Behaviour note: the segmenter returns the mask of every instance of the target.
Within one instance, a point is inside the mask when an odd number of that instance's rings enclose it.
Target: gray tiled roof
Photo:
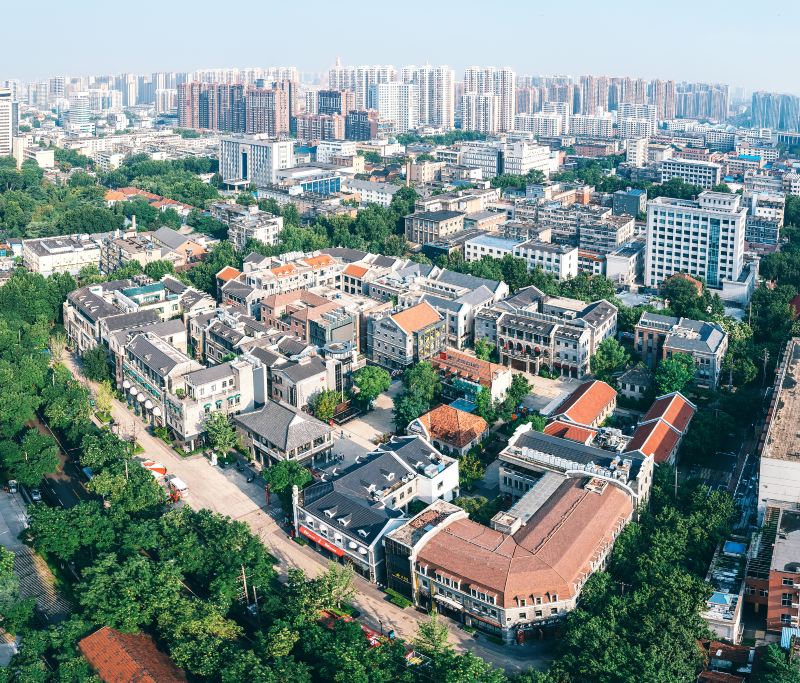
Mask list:
[[[171,249],[177,249],[189,240],[187,237],[168,227],[160,227],[153,235],[154,238]]]
[[[189,361],[190,359],[179,351],[157,338],[152,339],[142,334],[138,334],[125,348],[139,359],[148,367],[162,376],[167,376],[179,364]]]
[[[155,323],[159,321],[159,317],[155,310],[149,309],[142,310],[111,316],[105,319],[104,323],[109,331],[114,331],[126,329],[137,328]]]
[[[320,374],[326,372],[326,365],[317,357],[313,357],[303,362],[290,362],[275,370],[284,374],[290,379],[296,383]]]
[[[485,286],[488,289],[493,292],[498,288],[499,282],[467,274],[445,269],[441,273],[436,279],[442,282],[467,289],[474,290],[481,286]]]
[[[289,451],[323,437],[332,431],[330,427],[317,419],[294,408],[269,400],[261,410],[235,416],[233,420],[251,432],[266,439],[284,452]]]
[[[491,290],[483,285],[482,285],[476,289],[470,291],[458,298],[457,301],[474,306],[484,304],[492,300],[493,294]]]
[[[185,375],[185,379],[192,385],[197,386],[211,382],[221,380],[234,374],[230,361],[219,365],[207,367]]]
[[[367,252],[355,249],[351,249],[342,247],[335,247],[321,250],[321,253],[327,254],[335,258],[339,258],[345,263],[352,263],[360,261],[367,256]]]

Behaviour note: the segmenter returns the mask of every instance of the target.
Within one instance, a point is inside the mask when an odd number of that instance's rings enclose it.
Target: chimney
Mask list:
[[[135,233],[137,231],[136,218],[135,214],[133,215],[132,216],[132,229]]]

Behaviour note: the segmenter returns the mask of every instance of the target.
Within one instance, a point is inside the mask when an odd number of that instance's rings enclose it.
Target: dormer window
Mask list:
[[[364,538],[367,538],[368,534],[368,532],[367,531],[363,529],[359,529],[358,532],[358,534]]]

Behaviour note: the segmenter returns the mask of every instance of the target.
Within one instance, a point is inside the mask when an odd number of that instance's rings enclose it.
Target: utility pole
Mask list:
[[[765,388],[766,376],[766,372],[767,364],[769,357],[769,353],[767,348],[764,348],[763,353],[763,359],[762,382],[762,392]]]

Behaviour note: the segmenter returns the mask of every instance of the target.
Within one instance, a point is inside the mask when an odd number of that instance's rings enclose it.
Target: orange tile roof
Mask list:
[[[292,275],[296,272],[296,268],[292,263],[279,266],[271,269],[271,272],[277,277],[283,277]]]
[[[608,544],[613,542],[616,532],[631,517],[633,509],[631,498],[620,488],[609,483],[598,493],[584,488],[588,478],[567,478],[518,532],[508,536],[469,519],[453,520],[418,550],[417,560],[420,565],[427,565],[429,577],[439,568],[462,579],[462,590],[474,587],[497,595],[497,604],[508,609],[516,606],[516,596],[533,602],[533,597],[557,594],[559,601],[574,597],[584,575],[592,572],[591,564]]]
[[[554,417],[563,417],[574,423],[582,425],[590,425],[597,420],[607,406],[616,398],[617,392],[609,385],[599,380],[589,380],[578,387],[559,407]]]
[[[240,275],[242,272],[231,266],[226,266],[220,271],[216,275],[217,279],[224,281],[228,281],[234,279]]]
[[[660,418],[664,420],[680,432],[685,432],[693,416],[696,411],[696,407],[678,392],[658,397],[640,422],[644,423]]]
[[[581,443],[586,444],[597,434],[597,430],[588,427],[580,426],[557,420],[546,425],[543,433],[557,437],[572,440]]]
[[[325,254],[316,256],[303,259],[303,261],[314,269],[318,269],[335,263],[331,256]]]
[[[638,426],[626,447],[625,452],[639,451],[646,456],[653,456],[655,463],[660,464],[668,461],[682,435],[663,420],[659,419]]]
[[[466,411],[460,410],[448,405],[441,405],[418,418],[428,433],[431,440],[440,441],[460,449],[481,437],[488,429],[488,423],[482,418]]]
[[[118,190],[108,189],[104,196],[105,201],[122,201],[126,199],[126,195],[122,192]]]
[[[350,264],[343,270],[344,274],[360,278],[364,276],[368,272],[368,268],[360,266],[354,264]]]
[[[411,333],[419,331],[430,325],[440,321],[441,317],[437,311],[426,301],[394,314],[390,317],[407,333]]]
[[[184,672],[177,667],[167,655],[158,650],[152,638],[145,634],[129,634],[120,632],[106,626],[79,641],[79,648],[101,680],[107,683],[187,683],[187,678]]]

